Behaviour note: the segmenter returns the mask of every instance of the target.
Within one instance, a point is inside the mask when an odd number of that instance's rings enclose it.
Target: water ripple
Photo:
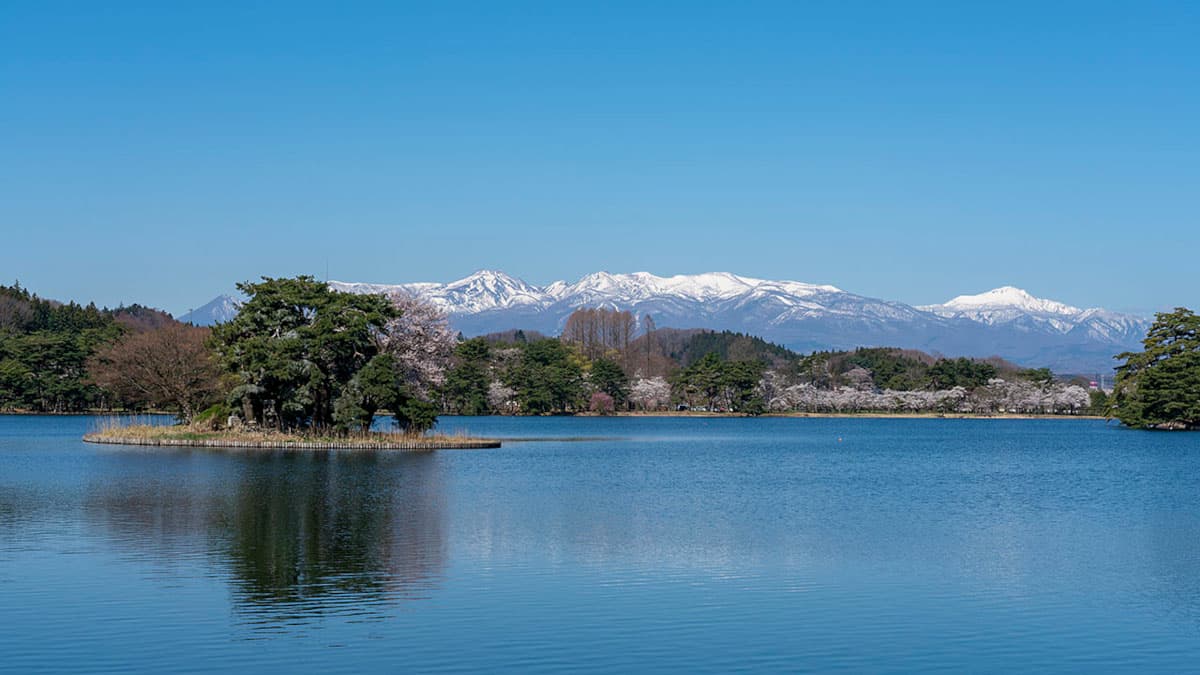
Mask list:
[[[1200,661],[1200,437],[1123,433],[1093,422],[878,420],[449,419],[446,430],[540,440],[480,453],[126,453],[82,445],[73,419],[0,418],[0,651],[4,669],[106,672],[358,672],[369,670],[556,672],[903,671],[1091,670],[1184,671]]]

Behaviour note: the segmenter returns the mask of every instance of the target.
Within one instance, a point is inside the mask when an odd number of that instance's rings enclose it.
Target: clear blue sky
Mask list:
[[[485,3],[100,3],[6,0],[0,4],[0,273],[50,297],[150,303],[178,313],[257,275],[309,274],[364,281],[452,280],[480,268],[498,268],[537,284],[593,271],[674,273],[716,270],[833,284],[858,293],[921,304],[1009,283],[1073,304],[1147,310],[1200,300],[1200,3],[725,2]]]

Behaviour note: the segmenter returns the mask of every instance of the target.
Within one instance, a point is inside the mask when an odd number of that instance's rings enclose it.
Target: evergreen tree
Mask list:
[[[726,410],[751,414],[760,414],[765,411],[765,404],[758,392],[758,386],[766,367],[762,360],[726,361],[715,352],[710,352],[698,361],[678,372],[673,379],[673,386],[676,396],[687,402],[690,407],[704,406],[709,411]]]
[[[997,372],[994,366],[967,358],[941,359],[930,367],[928,372],[931,388],[935,390],[945,390],[961,387],[969,390],[985,385],[988,381],[996,376]]]
[[[765,403],[758,391],[758,386],[765,370],[765,364],[760,361],[733,361],[724,363],[723,372],[723,382],[731,411],[755,415],[765,412]]]
[[[604,393],[610,397],[617,408],[624,407],[629,399],[629,379],[625,372],[617,362],[606,358],[599,358],[592,362],[590,377],[590,382],[596,390]]]
[[[677,395],[693,408],[702,406],[710,410],[718,408],[723,382],[723,361],[716,352],[709,352],[697,361],[676,373],[672,383]]]
[[[1200,428],[1200,317],[1186,308],[1176,308],[1172,313],[1159,313],[1143,341],[1144,351],[1123,353],[1117,357],[1126,361],[1119,367],[1113,396],[1110,401],[1110,412],[1127,425],[1135,428],[1188,429]]]
[[[927,384],[929,367],[918,359],[904,355],[900,350],[888,348],[859,348],[845,358],[847,364],[863,368],[870,372],[875,387],[879,389],[904,390],[913,390],[922,388]]]
[[[491,355],[491,349],[487,341],[481,337],[459,342],[455,350],[454,363],[447,373],[443,392],[446,408],[452,412],[464,415],[484,415],[489,413],[488,393],[491,382],[488,363]]]
[[[287,279],[264,278],[260,283],[239,283],[239,289],[249,297],[233,320],[214,328],[214,343],[224,367],[241,381],[230,402],[241,407],[246,417],[265,425],[282,428],[329,427],[335,426],[335,407],[354,377],[379,353],[377,335],[397,312],[385,297],[337,292],[309,276]],[[344,427],[355,418],[350,401],[342,401],[338,424]],[[368,410],[359,402],[360,415]]]
[[[393,418],[401,430],[410,433],[422,433],[430,430],[436,425],[438,413],[437,405],[418,397],[402,393]]]
[[[104,393],[87,379],[86,361],[96,349],[118,338],[125,330],[114,320],[113,311],[72,303],[62,304],[42,299],[18,286],[0,288],[0,409],[26,409],[41,412],[73,412],[111,404]]]
[[[353,376],[336,401],[334,411],[334,422],[343,430],[353,430],[368,431],[372,425],[376,412],[382,408],[396,409],[400,401],[401,388],[394,357],[389,354],[377,354]]]
[[[525,344],[520,358],[505,374],[506,383],[516,391],[518,402],[524,412],[531,414],[544,414],[576,411],[584,408],[583,358],[557,339],[544,339]]]

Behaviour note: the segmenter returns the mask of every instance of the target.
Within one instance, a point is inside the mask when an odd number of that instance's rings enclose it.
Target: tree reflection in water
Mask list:
[[[116,478],[95,482],[86,508],[128,553],[159,558],[167,564],[198,549],[229,574],[236,609],[252,622],[265,625],[308,620],[329,614],[382,615],[394,601],[418,598],[437,584],[444,564],[443,517],[437,459],[433,453],[315,452],[192,452],[144,454],[114,460],[146,471],[131,471],[123,465]]]

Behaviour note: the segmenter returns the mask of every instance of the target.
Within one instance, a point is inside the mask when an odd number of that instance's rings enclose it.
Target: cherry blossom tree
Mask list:
[[[492,410],[506,414],[510,414],[514,412],[516,407],[515,399],[516,395],[516,391],[498,381],[493,381],[489,386],[487,397],[489,406]]]
[[[643,410],[661,410],[669,405],[671,394],[671,387],[665,378],[661,377],[635,379],[630,387],[630,400],[634,405]]]
[[[393,292],[388,296],[391,303],[399,312],[399,316],[388,321],[378,337],[381,352],[389,354],[394,358],[399,374],[414,396],[428,400],[435,388],[443,384],[457,340],[443,312],[432,304],[407,293]]]

